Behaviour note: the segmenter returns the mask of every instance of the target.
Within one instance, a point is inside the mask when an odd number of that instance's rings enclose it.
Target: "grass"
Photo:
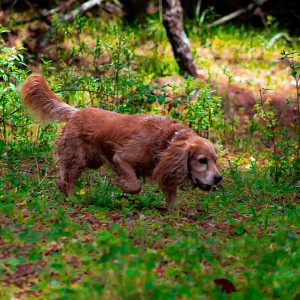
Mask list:
[[[13,55],[2,47],[0,59],[8,78],[2,76],[1,86],[0,193],[0,299],[7,299],[264,299],[300,299],[299,179],[296,175],[294,137],[277,133],[280,129],[276,129],[277,156],[263,143],[271,138],[267,127],[253,119],[255,134],[249,137],[251,130],[245,125],[238,124],[233,128],[225,118],[217,98],[210,98],[211,91],[201,82],[201,90],[207,99],[215,99],[207,108],[202,102],[190,103],[182,109],[183,102],[170,113],[196,128],[203,121],[213,139],[218,140],[220,163],[224,180],[223,187],[210,194],[193,189],[187,184],[179,193],[179,210],[172,213],[167,212],[163,196],[156,186],[145,182],[141,194],[133,196],[123,194],[111,184],[112,175],[109,170],[88,171],[78,180],[75,195],[66,199],[56,191],[56,164],[53,158],[54,139],[62,126],[55,123],[42,128],[24,115],[15,86],[24,80],[28,72],[22,56]],[[63,25],[61,30],[66,33],[65,40],[52,40],[59,56],[58,65],[44,56],[40,66],[55,91],[70,104],[81,107],[92,105],[129,113],[166,110],[163,104],[154,107],[149,103],[166,100],[155,96],[155,89],[150,82],[153,78],[173,74],[178,71],[161,25],[156,20],[150,20],[146,30],[136,27],[129,34],[114,26],[116,21],[96,22],[89,18]],[[235,79],[239,70],[247,79],[246,85],[256,88],[250,81],[265,82],[264,75],[272,68],[276,69],[269,84],[281,88],[282,78],[292,87],[286,71],[277,61],[281,48],[286,46],[281,40],[273,49],[265,49],[266,42],[277,28],[262,32],[225,26],[200,36],[198,27],[188,28],[197,65],[204,67],[203,73],[213,82],[223,77],[226,83],[231,75]],[[190,92],[200,82],[188,80],[174,88]],[[146,49],[145,43],[151,44],[151,50]],[[67,67],[71,60],[75,67]],[[201,112],[201,119],[194,112]],[[223,72],[228,65],[229,73]]]
[[[55,191],[53,180],[50,175],[37,186],[36,181],[29,187],[27,181],[23,191],[11,190],[1,194],[1,272],[2,276],[1,295],[4,300],[12,295],[22,294],[33,298],[39,295],[47,299],[67,299],[91,297],[105,299],[153,299],[204,298],[217,299],[226,297],[222,291],[226,291],[226,285],[218,286],[214,283],[218,279],[226,279],[232,283],[237,291],[230,296],[237,299],[243,298],[260,299],[267,298],[294,299],[299,292],[299,200],[296,187],[292,185],[275,185],[261,178],[267,175],[254,168],[247,171],[237,170],[224,174],[226,179],[223,189],[207,194],[187,188],[180,192],[180,207],[188,212],[196,212],[193,216],[187,217],[178,212],[166,213],[162,195],[151,187],[146,185],[142,194],[134,197],[123,195],[96,173],[85,174],[77,191],[77,195],[66,200]]]

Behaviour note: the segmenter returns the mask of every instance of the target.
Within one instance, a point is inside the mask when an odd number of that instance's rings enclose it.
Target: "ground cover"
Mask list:
[[[298,299],[300,295],[299,163],[297,159],[297,124],[286,128],[276,121],[278,111],[257,101],[256,119],[251,113],[243,123],[239,117],[245,115],[244,109],[228,110],[234,114],[226,115],[226,103],[231,105],[230,93],[221,100],[207,83],[223,85],[225,93],[233,83],[255,92],[259,98],[258,88],[272,88],[277,93],[296,100],[296,83],[286,60],[279,61],[281,50],[291,51],[285,41],[278,41],[273,48],[267,50],[266,45],[277,29],[261,32],[225,27],[200,35],[199,28],[191,28],[189,32],[199,72],[206,80],[186,80],[173,75],[177,68],[162,27],[157,20],[150,20],[145,29],[136,28],[128,35],[129,28],[116,21],[96,22],[87,17],[57,28],[57,35],[48,51],[37,61],[21,50],[14,49],[3,44],[0,58],[3,66],[1,86],[0,195],[0,299],[88,299],[227,299]],[[134,196],[125,195],[111,184],[112,175],[107,169],[86,172],[77,183],[75,196],[66,199],[56,191],[56,164],[52,154],[55,137],[61,128],[59,124],[40,126],[23,113],[16,87],[34,67],[38,66],[48,79],[51,86],[67,103],[81,107],[92,105],[127,113],[147,112],[168,114],[179,119],[217,143],[219,151],[219,161],[224,179],[222,187],[211,193],[194,190],[187,183],[180,191],[178,209],[172,213],[168,212],[162,194],[154,184],[145,183],[141,194]],[[155,85],[155,79],[164,81],[163,76],[173,76],[174,86]],[[300,46],[295,42],[296,52],[292,59],[296,61]],[[195,101],[195,88],[200,90]]]

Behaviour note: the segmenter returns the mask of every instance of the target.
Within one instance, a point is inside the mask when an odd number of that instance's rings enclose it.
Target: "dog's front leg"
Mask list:
[[[162,189],[164,194],[165,195],[168,208],[168,210],[174,210],[175,206],[176,206],[177,192],[176,188],[163,187]]]
[[[141,188],[141,187],[138,181],[135,171],[131,165],[127,162],[123,160],[118,156],[116,155],[113,159],[113,160],[115,164],[114,169],[117,175],[117,177],[115,181],[114,181],[116,185],[120,187],[123,192],[126,193],[136,194],[140,192]]]

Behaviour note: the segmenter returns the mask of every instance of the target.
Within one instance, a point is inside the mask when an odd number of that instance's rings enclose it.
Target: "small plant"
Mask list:
[[[262,99],[269,89],[259,89],[260,97],[253,109],[257,112],[255,116],[259,116],[264,124],[266,137],[270,139],[272,143],[273,151],[272,155],[270,156],[271,160],[270,172],[274,177],[277,182],[283,179],[287,176],[294,181],[299,179],[300,169],[300,111],[299,88],[299,83],[300,77],[298,73],[299,65],[293,58],[296,52],[294,51],[288,52],[282,51],[280,60],[286,61],[290,69],[290,73],[295,82],[296,96],[296,101],[291,101],[286,98],[286,105],[295,104],[295,117],[294,126],[295,130],[294,135],[291,135],[288,130],[280,125],[281,112],[275,106],[271,104],[271,99],[267,98],[266,100]]]
[[[272,99],[268,98],[264,101],[263,96],[271,89],[267,89],[263,88],[259,90],[260,97],[255,101],[257,102],[255,106],[254,105],[254,110],[257,112],[254,118],[258,116],[259,116],[264,123],[265,125],[267,138],[271,139],[273,148],[273,155],[277,155],[277,150],[276,146],[277,146],[276,138],[279,133],[278,134],[278,129],[277,127],[280,120],[280,117],[281,113],[275,106],[270,103]]]
[[[199,87],[196,82],[193,82],[193,78],[187,78],[183,84],[177,85],[165,85],[161,87],[154,87],[152,88],[146,84],[144,91],[145,96],[145,90],[148,97],[148,102],[153,103],[156,101],[165,108],[160,109],[165,114],[169,114],[170,116],[180,120],[194,130],[199,134],[208,138],[210,134],[210,130],[216,125],[218,117],[221,113],[221,102],[220,97],[212,94],[215,92],[205,85]],[[168,87],[172,90],[167,97],[166,88]],[[168,97],[171,98],[166,101]]]
[[[286,177],[293,177],[293,155],[294,150],[291,144],[287,129],[281,126],[279,126],[281,113],[275,106],[271,104],[271,99],[268,98],[264,101],[264,96],[269,89],[259,89],[260,97],[257,101],[256,105],[254,106],[254,110],[257,112],[254,118],[258,116],[263,123],[265,131],[262,132],[266,138],[271,141],[272,149],[272,153],[268,157],[270,164],[270,172],[271,176],[275,179],[275,183],[286,179]]]
[[[299,75],[300,66],[299,62],[295,59],[295,55],[300,56],[300,53],[298,53],[294,50],[287,52],[283,50],[281,53],[282,57],[279,60],[286,61],[289,67],[290,73],[294,80],[296,94],[295,101],[291,101],[288,99],[286,99],[286,105],[294,104],[296,108],[295,109],[296,113],[295,114],[295,119],[294,123],[295,129],[295,154],[291,155],[292,159],[291,161],[294,180],[299,182],[300,172],[300,73]],[[290,143],[289,141],[289,146],[291,146]]]
[[[2,35],[10,31],[0,25],[0,63],[1,67],[0,72],[0,108],[1,112],[0,123],[0,139],[7,141],[11,141],[22,129],[22,127],[27,125],[27,121],[21,113],[21,107],[18,95],[17,86],[19,84],[26,73],[23,69],[25,65],[23,56],[20,51],[24,49],[23,47],[12,47],[14,48],[5,47],[5,44]]]
[[[131,42],[134,37],[132,33],[128,33],[121,30],[115,24],[109,31],[109,36],[100,38],[97,32],[90,32],[90,22],[85,17],[77,16],[72,23],[66,22],[57,26],[57,38],[52,39],[58,49],[60,49],[61,42],[61,37],[71,40],[71,53],[64,50],[60,50],[61,55],[68,65],[76,63],[76,68],[72,68],[66,67],[63,63],[62,68],[67,68],[67,71],[63,72],[60,77],[62,87],[55,91],[62,93],[66,97],[74,104],[83,107],[90,105],[123,113],[135,113],[139,111],[136,104],[140,104],[139,99],[139,94],[136,88],[143,84],[141,77],[136,74],[132,67],[135,63],[131,46]],[[90,39],[81,37],[88,32]],[[71,33],[74,27],[76,39]],[[61,69],[56,69],[54,73],[58,73]],[[63,32],[69,33],[63,36]],[[83,101],[77,99],[85,99]]]
[[[223,99],[222,103],[225,116],[227,116],[229,120],[229,124],[231,127],[231,134],[234,138],[235,132],[235,127],[237,124],[235,117],[233,108],[231,102],[229,94],[231,85],[234,79],[233,76],[230,72],[226,66],[225,66],[223,70],[223,74],[227,77],[227,84]]]
[[[297,157],[299,160],[300,156],[300,73],[299,75],[300,66],[299,62],[298,62],[294,60],[294,56],[297,52],[293,50],[289,52],[287,52],[283,50],[281,53],[282,57],[279,60],[286,61],[289,67],[290,71],[290,75],[294,78],[296,93],[296,101],[292,102],[287,99],[286,103],[287,105],[292,104],[296,104],[296,111],[295,130],[295,134],[297,141]],[[300,53],[296,54],[299,58],[300,54]]]
[[[187,100],[184,104],[183,114],[182,119],[189,124],[190,127],[200,134],[204,135],[207,138],[209,138],[211,128],[215,125],[216,117],[219,115],[220,111],[221,102],[219,97],[212,95],[213,91],[209,88],[205,88],[198,91],[195,90],[188,94]],[[191,97],[196,93],[198,93],[195,100],[190,101]]]

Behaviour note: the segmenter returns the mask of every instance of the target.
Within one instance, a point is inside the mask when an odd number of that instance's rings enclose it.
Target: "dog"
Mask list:
[[[125,193],[138,194],[142,188],[137,178],[145,178],[150,177],[157,180],[166,198],[167,205],[169,210],[174,209],[176,202],[176,190],[187,179],[191,180],[193,184],[203,190],[208,191],[223,179],[216,165],[217,156],[216,149],[212,143],[206,139],[200,137],[193,131],[176,120],[163,116],[144,114],[127,115],[92,107],[81,109],[74,108],[64,102],[49,88],[43,75],[34,72],[20,87],[20,93],[24,108],[41,122],[45,124],[55,120],[67,122],[56,142],[56,154],[60,169],[58,177],[58,190],[67,196],[74,194],[74,184],[76,180],[86,168],[97,169],[105,164],[113,170],[116,176],[114,183]]]

